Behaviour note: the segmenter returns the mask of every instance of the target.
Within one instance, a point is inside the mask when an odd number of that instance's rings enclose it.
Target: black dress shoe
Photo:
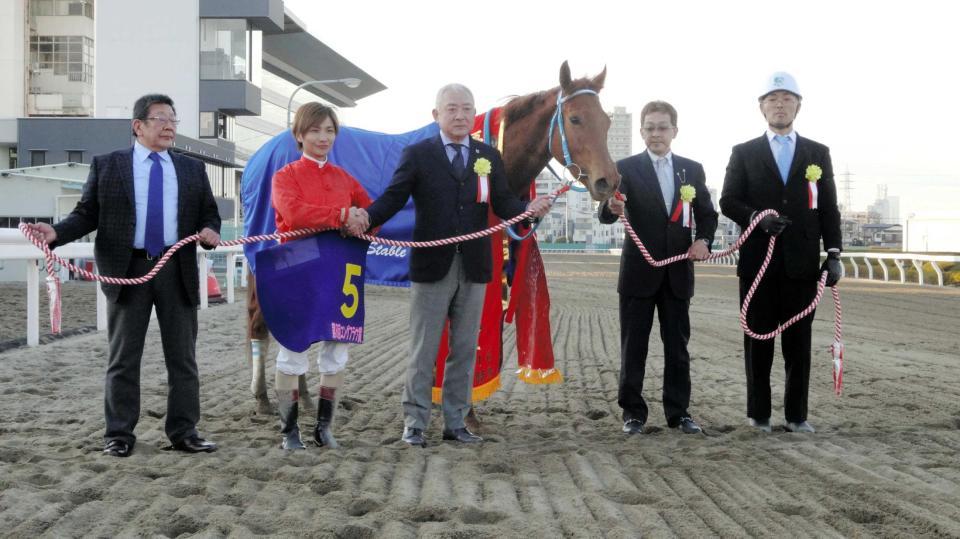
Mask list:
[[[677,428],[682,432],[686,434],[697,434],[702,433],[702,429],[691,417],[685,416],[680,419]]]
[[[464,428],[452,429],[453,430],[444,429],[442,433],[442,440],[455,441],[463,443],[478,443],[483,441],[482,437],[472,434],[467,428],[463,427]]]
[[[111,440],[106,443],[103,453],[110,456],[119,457],[128,457],[132,452],[132,446],[133,445],[121,440]]]
[[[426,447],[426,440],[422,429],[414,428],[405,428],[401,440],[411,446]]]
[[[621,430],[625,433],[629,435],[638,434],[643,434],[644,422],[637,419],[629,419],[624,422],[624,424]]]
[[[218,447],[215,443],[207,441],[197,436],[190,436],[172,445],[173,449],[184,452],[193,453],[207,452],[208,453],[216,451]]]

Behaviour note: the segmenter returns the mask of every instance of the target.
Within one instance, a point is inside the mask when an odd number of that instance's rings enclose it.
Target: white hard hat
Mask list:
[[[781,90],[790,92],[794,94],[798,97],[802,97],[800,93],[799,88],[793,76],[786,72],[779,71],[772,74],[767,78],[763,91],[760,96],[761,99],[772,92]]]

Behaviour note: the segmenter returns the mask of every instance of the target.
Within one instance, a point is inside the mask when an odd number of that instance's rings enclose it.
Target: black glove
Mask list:
[[[760,221],[759,226],[764,232],[771,236],[778,236],[791,222],[787,217],[770,214],[766,216]]]
[[[820,269],[821,273],[826,270],[827,274],[827,278],[825,284],[826,287],[833,287],[841,278],[843,272],[839,252],[828,252],[826,260],[823,263]]]

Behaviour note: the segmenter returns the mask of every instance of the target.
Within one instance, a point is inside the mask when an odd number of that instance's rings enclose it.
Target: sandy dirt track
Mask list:
[[[503,389],[479,406],[485,443],[473,448],[440,441],[440,416],[435,411],[426,450],[407,448],[398,440],[402,426],[399,397],[407,352],[407,290],[368,286],[366,343],[353,348],[334,428],[343,449],[282,453],[275,416],[255,415],[243,349],[243,304],[221,306],[200,312],[201,432],[222,445],[219,453],[192,456],[164,450],[165,376],[156,326],[150,328],[142,375],[142,413],[135,452],[128,460],[102,456],[102,387],[106,333],[79,334],[31,349],[18,347],[0,353],[0,536],[233,536],[408,537],[863,536],[960,536],[960,338],[956,333],[960,290],[842,280],[847,358],[844,396],[833,397],[827,348],[832,336],[832,308],[820,308],[815,323],[810,405],[814,435],[756,432],[745,425],[745,390],[733,268],[698,266],[696,296],[691,303],[693,414],[707,430],[702,437],[667,429],[659,402],[663,357],[655,326],[645,392],[651,407],[647,433],[628,438],[622,434],[616,394],[619,359],[615,256],[548,256],[546,260],[552,295],[553,344],[564,384],[532,387],[514,379],[513,328],[507,330]],[[93,325],[93,289],[81,282],[64,302],[66,328]],[[2,341],[22,336],[16,294],[6,293]],[[774,367],[774,425],[782,422],[782,359]],[[312,430],[313,417],[300,421],[303,431]]]

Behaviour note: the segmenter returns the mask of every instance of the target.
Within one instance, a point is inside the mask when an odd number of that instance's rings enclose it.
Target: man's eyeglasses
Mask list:
[[[180,120],[176,118],[156,117],[148,117],[147,120],[152,120],[157,122],[161,125],[165,125],[169,124],[175,127],[180,123]]]
[[[649,135],[655,133],[665,133],[675,128],[671,126],[645,126],[640,129],[645,133]]]

